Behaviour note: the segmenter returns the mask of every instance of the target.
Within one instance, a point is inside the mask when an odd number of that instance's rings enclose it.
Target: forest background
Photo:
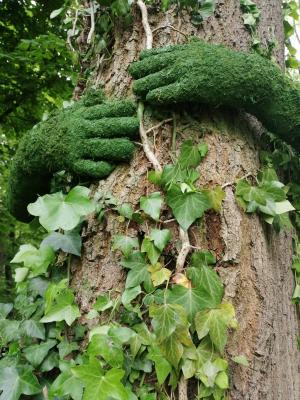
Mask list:
[[[14,301],[17,312],[21,302],[26,303],[18,291],[25,288],[24,276],[20,277],[11,266],[11,261],[21,245],[27,243],[37,246],[47,232],[34,220],[29,224],[23,224],[15,220],[9,213],[6,207],[6,191],[10,165],[20,140],[25,133],[41,120],[46,120],[53,110],[70,106],[72,102],[80,97],[86,87],[90,87],[93,82],[91,78],[98,67],[95,56],[100,54],[108,60],[112,58],[111,50],[112,46],[111,32],[121,19],[123,25],[130,24],[131,8],[135,3],[129,0],[109,0],[88,1],[70,0],[40,1],[26,0],[20,1],[0,0],[0,61],[0,147],[1,151],[0,164],[0,304]],[[299,230],[300,222],[299,186],[300,164],[298,155],[289,147],[283,147],[276,150],[276,145],[274,152],[267,154],[286,185],[290,188],[289,195],[296,209],[291,220]],[[299,3],[293,0],[285,0],[281,5],[284,18],[286,54],[286,73],[295,80],[299,80],[300,65],[297,48],[299,48]],[[261,47],[255,33],[259,20],[259,13],[254,3],[250,0],[240,0],[241,10],[250,9],[241,16],[245,27],[251,34],[252,51],[263,52],[262,56],[271,59],[276,49],[276,40],[271,40]],[[193,8],[192,22],[196,25],[213,15],[218,2],[214,0],[166,0],[158,1],[150,0],[145,4],[167,9],[170,4],[176,3],[186,9]],[[56,192],[62,188],[67,189],[76,184],[88,184],[88,182],[71,182],[72,177],[63,172],[57,174],[53,182],[52,192]],[[44,333],[36,332],[36,328],[43,329],[38,322],[26,318],[25,324],[21,321],[2,322],[2,331],[14,324],[30,325],[31,337],[44,340]],[[16,347],[16,342],[10,342],[8,355],[20,353],[27,359],[34,345],[21,349]],[[294,297],[294,303],[300,303],[300,273],[297,269]],[[101,6],[109,8],[109,13],[99,15],[96,10]],[[26,390],[22,386],[12,399],[17,399],[21,393],[26,394]],[[61,319],[48,320],[42,319],[44,323],[61,321]],[[23,368],[16,372],[21,379]],[[65,288],[61,289],[57,283],[55,290],[70,290]],[[19,274],[28,268],[18,268]],[[91,320],[97,312],[92,309]],[[15,280],[20,284],[15,291]],[[68,263],[68,281],[70,276],[70,267]],[[12,366],[6,366],[6,370],[11,371]],[[120,212],[120,217],[129,218]],[[223,389],[227,389],[227,380],[224,385]],[[37,300],[35,307],[41,307]],[[67,318],[62,318],[70,325]],[[300,263],[298,253],[298,270]],[[35,360],[29,362],[34,366]],[[34,335],[32,327],[31,323],[35,329]]]

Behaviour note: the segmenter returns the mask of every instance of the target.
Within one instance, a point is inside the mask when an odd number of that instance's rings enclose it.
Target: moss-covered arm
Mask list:
[[[166,47],[142,52],[141,60],[132,64],[129,71],[136,80],[133,87],[134,92],[139,96],[154,104],[167,104],[196,102],[208,104],[215,107],[226,106],[243,109],[257,117],[265,126],[268,130],[274,133],[300,151],[300,85],[287,78],[275,64],[256,54],[250,54],[234,51],[219,45],[215,45],[204,42],[192,42],[191,44]]]
[[[25,222],[29,220],[29,215],[27,211],[27,206],[30,202],[35,201],[37,196],[49,192],[50,181],[53,173],[64,169],[82,176],[97,178],[103,178],[109,175],[117,163],[125,162],[131,159],[134,149],[134,145],[130,140],[138,134],[139,123],[136,114],[136,106],[130,101],[105,101],[101,92],[94,92],[71,107],[55,114],[46,121],[40,123],[23,137],[11,166],[10,173],[7,199],[9,211],[18,219]]]

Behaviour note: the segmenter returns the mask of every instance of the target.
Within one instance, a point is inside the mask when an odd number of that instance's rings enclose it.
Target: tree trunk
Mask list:
[[[292,234],[287,232],[277,233],[267,227],[258,216],[246,214],[236,205],[232,183],[248,173],[255,175],[260,167],[256,139],[260,132],[259,122],[242,113],[238,115],[223,111],[211,111],[202,106],[191,112],[192,122],[187,125],[187,117],[181,112],[176,113],[177,131],[177,150],[184,139],[203,140],[209,145],[209,152],[201,166],[201,186],[225,185],[226,197],[220,214],[209,212],[201,224],[195,224],[190,230],[191,245],[215,251],[218,262],[217,269],[226,287],[225,297],[235,305],[240,328],[231,334],[227,349],[228,357],[245,353],[250,363],[249,369],[236,364],[231,364],[231,380],[230,399],[248,400],[300,400],[300,361],[296,343],[299,326],[295,307],[291,303],[294,282],[291,267],[293,252]],[[125,276],[119,265],[119,257],[111,251],[111,237],[118,232],[136,235],[136,227],[131,225],[126,232],[126,224],[119,221],[113,211],[107,211],[104,223],[91,218],[83,231],[84,247],[82,259],[72,266],[72,284],[76,291],[79,304],[83,313],[88,312],[96,296],[110,290],[122,290]],[[235,0],[219,1],[215,14],[199,27],[192,26],[188,12],[176,15],[173,8],[164,14],[154,7],[149,10],[149,20],[154,36],[154,47],[186,42],[186,36],[194,35],[212,43],[221,43],[238,50],[250,50],[250,36],[243,26],[239,1]],[[133,13],[133,26],[125,29],[121,26],[116,29],[112,60],[103,64],[95,59],[95,71],[88,83],[89,87],[104,84],[106,92],[119,97],[131,94],[132,79],[127,72],[128,65],[138,57],[146,42],[139,9],[135,7]],[[99,193],[111,193],[122,202],[131,202],[137,209],[139,197],[158,189],[147,181],[147,171],[153,169],[139,146],[130,165],[120,167],[93,190]],[[269,40],[276,39],[278,45],[274,52],[277,61],[282,68],[284,64],[283,26],[280,0],[255,0],[262,16],[258,30],[263,45]],[[172,131],[172,121],[149,133],[157,157],[162,165],[170,162]],[[146,129],[160,122],[146,112]],[[178,238],[176,225],[169,224],[168,228],[173,230],[173,237]],[[203,132],[203,138],[199,139],[199,132]],[[164,209],[166,219],[169,211]],[[147,229],[144,225],[138,229]]]

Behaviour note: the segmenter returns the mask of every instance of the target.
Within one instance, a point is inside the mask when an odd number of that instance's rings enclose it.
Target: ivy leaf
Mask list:
[[[125,235],[115,235],[113,238],[113,244],[112,249],[115,250],[119,249],[123,253],[125,257],[127,257],[132,253],[133,249],[138,249],[139,247],[139,243],[137,238],[133,238]]]
[[[157,271],[153,271],[155,272],[151,273],[151,277],[153,284],[155,287],[160,285],[164,282],[169,280],[172,273],[169,269],[165,268],[161,268]]]
[[[208,387],[213,387],[215,383],[216,378],[219,372],[222,370],[219,365],[215,362],[208,360],[201,368],[197,375],[198,375],[202,382]]]
[[[89,362],[91,363],[78,366],[72,368],[72,372],[78,379],[82,381],[85,387],[83,400],[108,400],[109,398],[113,398],[117,400],[129,400],[128,395],[121,381],[124,375],[124,370],[114,368],[106,372],[101,368],[99,363],[95,358]]]
[[[45,329],[44,325],[32,319],[22,322],[21,329],[23,329],[26,335],[33,338],[37,338],[43,340],[45,340]]]
[[[123,327],[113,326],[109,329],[108,334],[112,339],[115,342],[113,343],[122,344],[129,343],[132,338],[136,335],[134,331],[131,329],[127,327]]]
[[[232,357],[232,359],[234,362],[247,367],[249,366],[249,363],[246,356],[242,355],[240,355],[238,356]]]
[[[123,366],[124,357],[122,348],[120,344],[115,342],[112,338],[108,336],[108,334],[104,335],[95,333],[92,337],[87,351],[89,356],[93,357],[100,356],[111,366],[117,368]],[[108,329],[107,333],[110,331]]]
[[[57,347],[59,351],[59,355],[61,359],[62,359],[74,351],[78,350],[79,348],[78,344],[75,342],[68,342],[67,340],[63,340],[63,341],[59,343]]]
[[[204,337],[206,338],[202,339],[196,350],[197,371],[198,370],[202,367],[202,365],[206,362],[211,359],[211,354],[215,351],[212,343],[209,337]]]
[[[142,243],[141,247],[141,251],[144,253],[146,253],[152,265],[156,264],[160,256],[161,252],[148,237],[145,237]]]
[[[159,306],[155,305],[151,305],[150,308],[149,313],[152,318],[152,325],[155,333],[157,337],[158,342],[162,342],[172,335],[175,331],[178,326],[186,326],[187,322],[186,319],[186,315],[183,307],[177,304],[164,304]]]
[[[55,254],[52,248],[47,246],[38,249],[33,246],[34,245],[27,244],[21,245],[18,252],[11,261],[11,263],[23,263],[25,267],[30,269],[30,277],[34,277],[46,273],[49,266],[55,259]]]
[[[127,258],[122,259],[121,264],[123,266],[130,269],[130,271],[127,276],[126,283],[125,285],[126,289],[130,288],[135,287],[149,280],[151,281],[150,274],[148,270],[148,265],[146,261],[143,253],[137,252],[132,254]]]
[[[69,290],[65,290],[56,298],[56,304],[51,306],[47,309],[47,313],[45,315],[39,322],[45,323],[65,321],[70,327],[74,321],[80,316],[80,312],[78,306],[74,302],[74,297],[73,293]],[[51,294],[53,295],[55,292],[54,290]]]
[[[56,340],[48,340],[46,342],[29,346],[25,348],[23,352],[25,357],[33,366],[33,367],[37,367],[40,365],[47,355],[50,349],[54,347],[56,344]]]
[[[159,229],[152,229],[150,236],[150,238],[154,243],[155,247],[156,247],[162,252],[167,244],[170,240],[171,238],[171,234],[170,230],[166,229],[161,230]]]
[[[40,322],[45,323],[64,321],[68,324],[67,325],[71,326],[74,321],[78,318],[80,317],[80,312],[78,306],[74,304],[63,305],[61,304],[57,304],[57,305],[50,309],[49,313],[43,317],[40,321]]]
[[[180,154],[178,159],[178,163],[182,168],[197,167],[202,159],[206,154],[207,152],[207,145],[193,145],[193,144],[192,140],[186,140],[188,141],[184,141],[181,147]]]
[[[191,261],[191,266],[199,268],[204,265],[204,266],[216,264],[216,259],[213,253],[209,251],[197,251],[192,254]]]
[[[41,392],[41,388],[37,379],[33,373],[31,367],[27,366],[19,366],[17,367],[14,366],[10,367],[5,367],[0,369],[0,390],[3,392],[0,396],[0,400],[18,400],[22,393],[23,394],[29,396],[37,394]]]
[[[254,16],[250,13],[246,13],[242,15],[243,21],[245,25],[254,26],[256,25],[256,20]]]
[[[31,215],[38,216],[40,224],[48,231],[54,231],[58,229],[71,230],[75,228],[80,221],[80,219],[95,211],[95,204],[89,197],[90,189],[80,186],[76,186],[65,196],[61,191],[50,195],[48,194],[38,198],[35,202],[28,205],[28,210]]]
[[[26,278],[28,274],[29,270],[29,269],[24,267],[22,268],[16,268],[15,271],[14,279],[16,283],[18,283],[23,282]]]
[[[21,335],[20,328],[20,321],[11,320],[7,319],[1,319],[0,322],[0,334],[1,340],[3,345],[14,340],[19,340]]]
[[[121,300],[125,308],[129,310],[133,308],[132,307],[130,303],[142,292],[140,285],[134,287],[126,289],[123,292]]]
[[[11,303],[0,303],[0,319],[5,319],[9,313],[13,310],[13,304]]]
[[[59,359],[58,355],[56,351],[51,351],[47,356],[39,367],[39,371],[44,372],[48,372],[58,367],[59,363]]]
[[[83,385],[81,381],[77,377],[73,375],[70,369],[66,369],[55,379],[50,388],[49,394],[49,398],[64,398],[66,395],[68,399],[70,395],[73,400],[81,400],[83,391]]]
[[[181,342],[175,333],[174,333],[170,335],[160,344],[160,348],[162,352],[167,359],[171,364],[173,367],[177,368],[183,354],[183,346]]]
[[[152,193],[147,197],[142,196],[140,200],[140,208],[153,219],[157,221],[159,220],[160,213],[161,207],[163,203],[160,192],[155,192],[153,193]]]
[[[155,369],[159,385],[162,385],[165,381],[167,377],[170,373],[172,371],[172,367],[170,363],[166,360],[164,356],[160,351],[160,349],[156,346],[152,346],[149,350],[147,356],[147,358],[153,361],[155,365]]]
[[[133,215],[134,212],[131,204],[129,203],[124,203],[120,205],[117,210],[118,210],[119,214],[125,218],[129,219],[130,220],[132,219]]]
[[[178,304],[184,308],[188,316],[189,321],[192,322],[197,312],[201,310],[209,308],[217,305],[210,299],[212,298],[207,298],[207,291],[201,287],[193,288],[188,288],[181,285],[174,285],[171,290],[168,291],[168,302],[174,304]]]
[[[97,299],[94,305],[93,304],[93,309],[99,312],[102,312],[107,310],[113,307],[113,302],[108,294],[104,294],[97,297]]]
[[[220,371],[222,372],[219,372],[215,380],[215,383],[220,389],[225,390],[229,388],[229,381],[227,373],[224,371]]]
[[[45,314],[47,314],[50,309],[59,297],[60,294],[68,290],[67,287],[68,283],[67,279],[64,279],[57,283],[51,283],[47,288],[44,295],[45,299]],[[70,303],[72,303],[74,296],[71,300],[70,298]],[[71,292],[71,296],[72,298],[72,294]]]
[[[202,267],[189,267],[187,270],[187,276],[192,282],[194,286],[202,291],[202,296],[206,298],[205,304],[207,304],[207,308],[212,308],[217,306],[221,302],[224,292],[222,281],[214,270],[207,266],[203,265]]]
[[[219,186],[218,186],[213,189],[205,190],[202,191],[205,192],[209,200],[211,207],[214,211],[218,212],[221,210],[222,202],[223,201],[225,197],[225,193],[221,187]]]
[[[221,352],[223,351],[227,341],[227,331],[228,327],[233,326],[232,323],[235,319],[234,310],[232,305],[224,303],[217,308],[216,309],[206,310],[198,312],[195,318],[195,324],[198,336],[200,340],[209,334],[211,340],[218,350]]]
[[[196,371],[196,364],[194,360],[186,359],[185,359],[182,366],[182,371],[185,379],[189,379],[193,377],[195,375]]]
[[[41,244],[41,247],[48,246],[52,247],[55,252],[60,249],[65,252],[73,255],[80,256],[81,254],[81,250],[82,242],[80,234],[76,232],[67,232],[64,234],[57,232],[53,232],[44,239]]]
[[[212,15],[213,15],[216,5],[216,0],[204,0],[201,4],[200,12],[203,19],[206,19]]]
[[[183,193],[178,185],[172,185],[171,189],[167,193],[167,198],[166,196],[167,203],[171,208],[176,219],[182,228],[186,231],[191,225],[197,219],[203,216],[204,212],[210,208],[210,202],[207,196],[204,192],[187,192]]]

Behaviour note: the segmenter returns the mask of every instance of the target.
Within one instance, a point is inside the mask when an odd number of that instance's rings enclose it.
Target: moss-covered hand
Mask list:
[[[134,92],[139,96],[154,104],[168,104],[197,102],[207,104],[215,107],[224,106],[243,109],[257,117],[265,126],[268,130],[276,134],[300,151],[300,85],[290,79],[272,62],[254,53],[249,54],[235,51],[220,45],[215,45],[200,41],[196,41],[186,45],[178,45],[145,51],[141,55],[141,60],[132,64],[129,71],[136,80],[133,87]]]
[[[129,140],[137,135],[139,124],[136,115],[136,106],[130,101],[105,101],[101,92],[93,92],[72,106],[51,116],[48,120],[38,124],[22,138],[10,170],[8,193],[8,206],[11,213],[20,220],[27,221],[29,217],[27,210],[28,203],[35,200],[38,194],[42,195],[49,191],[49,185],[53,173],[64,169],[82,176],[97,178],[103,178],[109,175],[117,163],[125,162],[131,159],[134,149],[134,144]]]

